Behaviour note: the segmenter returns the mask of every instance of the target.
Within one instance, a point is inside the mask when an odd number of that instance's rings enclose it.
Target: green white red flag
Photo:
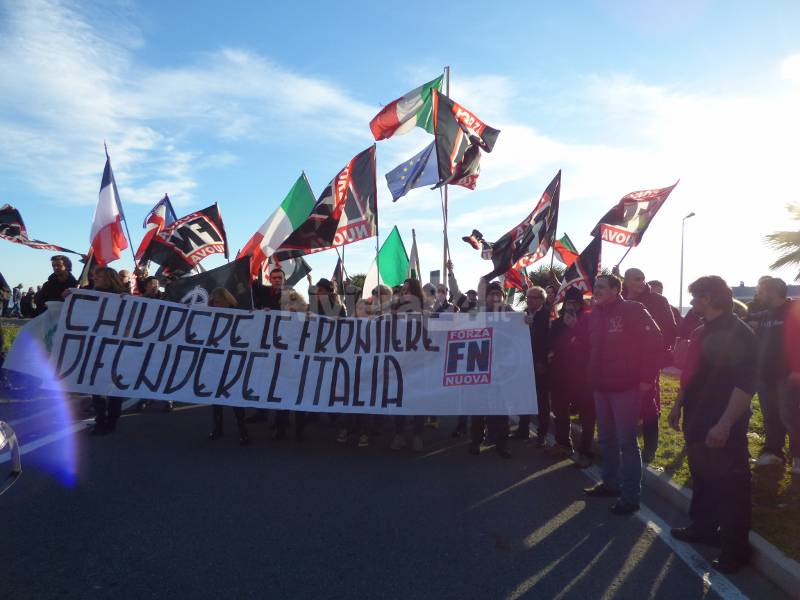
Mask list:
[[[237,259],[248,255],[252,257],[250,265],[252,279],[256,279],[260,271],[269,258],[292,233],[305,222],[314,206],[315,200],[311,187],[304,173],[301,174],[274,213],[268,218],[237,255]]]
[[[572,265],[579,256],[579,254],[568,235],[564,234],[560,239],[555,241],[553,248],[555,254],[555,258],[568,267]]]
[[[385,106],[370,122],[370,128],[376,141],[385,139],[406,133],[416,126],[421,127],[430,133],[433,133],[431,90],[440,90],[443,82],[443,74],[435,79],[424,84],[409,92]]]

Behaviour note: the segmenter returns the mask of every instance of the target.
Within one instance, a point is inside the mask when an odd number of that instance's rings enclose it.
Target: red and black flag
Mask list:
[[[666,188],[638,191],[627,194],[611,209],[601,218],[591,234],[605,241],[625,246],[637,246],[640,242],[645,231],[678,182]]]
[[[560,193],[561,171],[559,171],[543,193],[535,209],[528,215],[526,219],[491,245],[491,252],[490,257],[494,265],[493,271],[486,276],[489,280],[498,275],[505,273],[514,267],[518,268],[529,266],[546,255],[554,240],[557,224]]]
[[[141,261],[152,261],[160,265],[174,277],[187,273],[209,255],[221,253],[228,257],[228,244],[221,214],[216,203],[207,208],[194,212],[177,220],[170,226],[163,229],[155,234],[150,243],[141,256]]]
[[[434,130],[439,176],[437,187],[444,185],[458,185],[471,189],[475,188],[479,173],[480,161],[480,150],[491,152],[500,132],[486,124],[471,112],[448,97],[432,89]]]
[[[161,231],[172,226],[176,220],[178,220],[167,194],[165,194],[163,198],[154,206],[145,218],[143,226],[146,230],[145,234],[135,255],[137,261],[139,261],[150,244],[154,236]]]
[[[572,265],[578,258],[579,254],[568,235],[566,233],[558,240],[554,242],[553,249],[555,258],[568,267]]]
[[[375,151],[374,144],[351,159],[348,163],[333,179],[318,198],[308,218],[281,244],[276,253],[281,260],[321,251],[351,243],[375,236],[377,232],[377,197]]]
[[[600,270],[602,242],[600,238],[596,237],[590,243],[581,253],[576,261],[565,271],[562,283],[558,291],[554,305],[564,301],[566,293],[570,288],[575,288],[585,294],[590,292],[593,288],[594,281]]]
[[[0,238],[15,243],[38,249],[82,255],[79,253],[63,247],[38,240],[29,238],[25,225],[19,212],[16,208],[8,204],[4,204],[0,209]]]

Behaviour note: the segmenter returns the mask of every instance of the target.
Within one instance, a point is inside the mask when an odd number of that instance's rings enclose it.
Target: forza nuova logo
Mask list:
[[[455,386],[489,384],[491,380],[492,328],[488,328],[457,330],[449,331],[447,337],[443,383],[444,387]]]

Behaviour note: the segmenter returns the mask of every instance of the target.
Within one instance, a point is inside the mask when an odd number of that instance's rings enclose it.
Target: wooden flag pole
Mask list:
[[[442,269],[440,277],[441,282],[447,282],[447,265],[449,258],[448,225],[448,185],[444,185],[442,195],[443,223],[443,258]],[[450,96],[450,66],[444,66],[444,79],[445,95]]]

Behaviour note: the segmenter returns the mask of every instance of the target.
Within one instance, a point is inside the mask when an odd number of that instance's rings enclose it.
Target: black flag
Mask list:
[[[0,209],[0,238],[15,243],[27,246],[32,248],[52,251],[57,252],[63,252],[81,255],[80,253],[71,250],[60,246],[51,244],[38,240],[29,238],[25,225],[18,210],[9,204],[5,204]]]
[[[216,203],[213,205],[180,218],[171,225],[156,233],[142,255],[139,262],[152,261],[162,266],[173,275],[181,275],[189,272],[201,261],[211,254],[222,253],[228,258],[228,248],[225,230],[220,212]]]
[[[228,290],[234,297],[238,304],[238,308],[249,309],[253,308],[250,284],[250,255],[197,275],[175,279],[167,283],[165,287],[165,293],[168,299],[177,302],[188,304],[198,304],[207,305],[210,293],[217,287],[222,287]]]
[[[575,288],[584,293],[589,292],[593,289],[594,281],[598,274],[600,269],[602,243],[601,238],[595,237],[590,243],[581,253],[576,261],[565,271],[562,283],[560,287],[555,300],[555,305],[564,301],[567,290],[571,288]]]
[[[439,175],[439,183],[434,187],[439,187],[446,184],[462,186],[474,190],[479,175],[480,149],[491,153],[500,131],[487,125],[471,112],[437,90],[432,90],[434,129]]]
[[[560,194],[561,171],[559,171],[542,194],[536,208],[518,225],[493,244],[489,244],[491,252],[484,252],[493,262],[494,270],[485,276],[488,280],[505,273],[515,267],[519,268],[529,266],[546,255],[554,241],[557,225]]]
[[[598,237],[605,241],[629,247],[639,245],[645,231],[678,182],[666,188],[638,191],[630,193],[625,196],[601,218],[591,235]]]

